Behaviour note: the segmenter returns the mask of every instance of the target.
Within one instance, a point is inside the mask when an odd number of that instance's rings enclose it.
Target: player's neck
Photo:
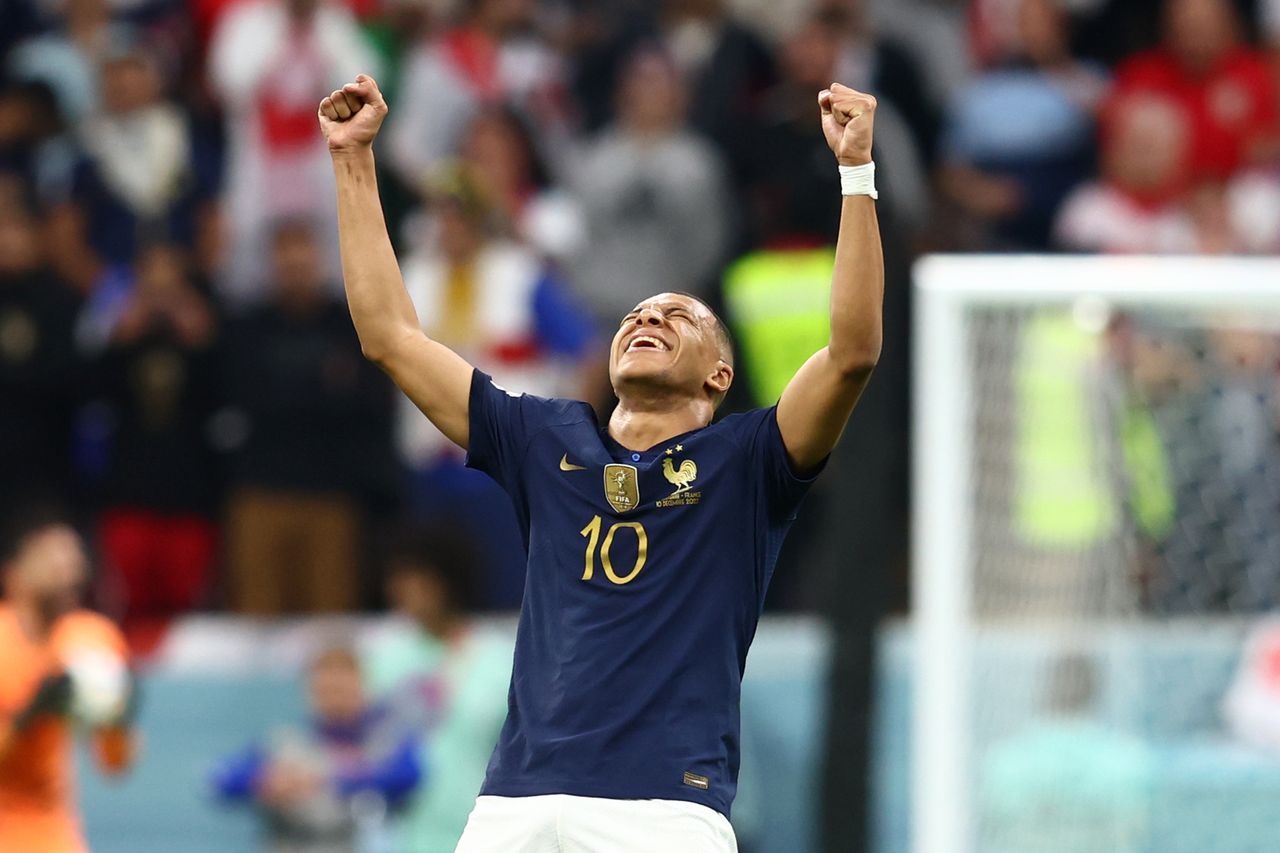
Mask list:
[[[714,408],[707,399],[685,398],[681,400],[649,401],[621,400],[611,415],[608,426],[608,434],[623,447],[636,451],[648,450],[668,439],[706,426],[710,423]]]

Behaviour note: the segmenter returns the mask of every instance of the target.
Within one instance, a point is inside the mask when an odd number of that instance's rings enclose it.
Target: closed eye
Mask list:
[[[663,315],[666,319],[678,318],[682,319],[691,324],[694,322],[692,315],[683,309],[679,308],[672,308],[662,311]],[[623,317],[619,324],[620,328],[634,321],[640,312],[638,311],[632,311]]]

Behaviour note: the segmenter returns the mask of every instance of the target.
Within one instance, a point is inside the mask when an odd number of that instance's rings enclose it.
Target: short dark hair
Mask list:
[[[36,502],[32,504],[0,513],[0,565],[5,565],[15,558],[31,537],[51,527],[72,525],[69,518],[57,504]]]
[[[480,557],[471,539],[462,531],[439,523],[429,524],[406,522],[399,525],[389,538],[383,561],[386,577],[403,572],[438,578],[444,583],[451,608],[464,612],[472,609],[477,605],[476,576],[480,569]]]

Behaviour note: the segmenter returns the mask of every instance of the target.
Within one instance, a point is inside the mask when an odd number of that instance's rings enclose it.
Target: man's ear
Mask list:
[[[717,395],[722,395],[726,393],[732,384],[734,374],[733,369],[729,364],[722,360],[719,360],[715,369],[706,380],[706,385]]]

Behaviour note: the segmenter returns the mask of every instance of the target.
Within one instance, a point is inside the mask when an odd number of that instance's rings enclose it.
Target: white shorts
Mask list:
[[[555,794],[523,797],[479,796],[454,853],[737,853],[736,839],[729,821],[717,811],[699,804],[674,800],[624,800]]]

